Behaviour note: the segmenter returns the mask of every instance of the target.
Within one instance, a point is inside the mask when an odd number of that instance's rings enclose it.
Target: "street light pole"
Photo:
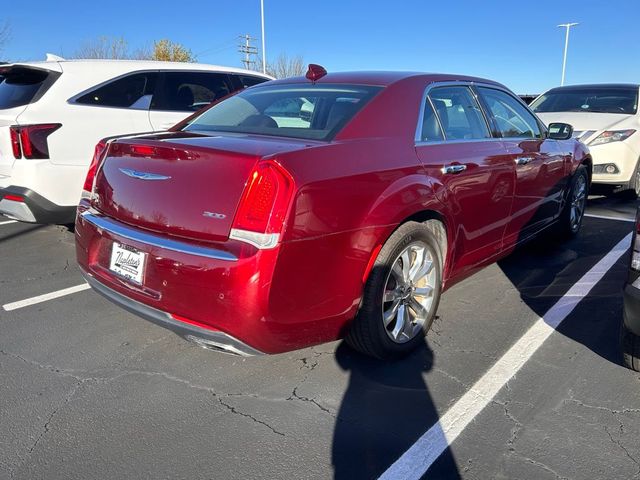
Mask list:
[[[561,24],[557,26],[559,27],[566,28],[565,44],[564,51],[563,62],[561,82],[561,86],[564,86],[566,68],[567,52],[568,51],[569,35],[570,28],[579,24],[579,23],[574,22],[572,23]]]
[[[261,28],[262,50],[262,70],[265,75],[266,73],[266,58],[265,41],[265,37],[264,14],[264,0],[261,0]]]

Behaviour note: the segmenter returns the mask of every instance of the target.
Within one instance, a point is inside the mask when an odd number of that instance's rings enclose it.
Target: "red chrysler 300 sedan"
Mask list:
[[[242,354],[277,353],[346,337],[352,348],[383,359],[405,353],[421,342],[434,317],[442,290],[511,251],[517,245],[550,228],[567,237],[579,232],[591,175],[591,160],[586,146],[572,139],[570,125],[553,123],[548,129],[509,89],[492,81],[455,75],[388,72],[327,74],[321,67],[311,66],[306,77],[274,81],[247,89],[191,117],[168,132],[124,137],[98,144],[76,221],[77,258],[90,286],[119,305],[206,347]]]

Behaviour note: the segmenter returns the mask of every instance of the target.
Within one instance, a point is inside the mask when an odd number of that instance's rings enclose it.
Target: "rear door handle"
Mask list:
[[[463,172],[468,167],[465,165],[450,165],[442,168],[442,173],[447,174],[457,174]]]
[[[518,157],[515,159],[515,163],[518,165],[526,165],[535,159],[533,158],[535,157]]]

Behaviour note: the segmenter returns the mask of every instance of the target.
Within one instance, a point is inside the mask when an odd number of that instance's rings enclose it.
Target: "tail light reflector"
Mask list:
[[[15,158],[19,158],[22,156],[27,159],[49,159],[49,150],[47,137],[62,126],[60,123],[51,123],[49,124],[42,124],[11,126],[10,128],[13,153]]]
[[[261,162],[251,173],[242,195],[234,220],[230,235],[231,238],[247,242],[261,249],[272,248],[276,246],[283,228],[295,188],[294,180],[286,169],[274,161]]]
[[[11,194],[7,194],[1,199],[6,200],[18,202],[24,202],[24,197],[17,195]]]
[[[94,187],[94,182],[97,170],[106,152],[107,148],[107,142],[104,140],[100,140],[96,146],[94,150],[94,154],[86,176],[83,188],[82,198],[90,198],[92,192]]]

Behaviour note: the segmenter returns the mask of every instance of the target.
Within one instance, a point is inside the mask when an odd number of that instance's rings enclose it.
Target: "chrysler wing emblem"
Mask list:
[[[119,168],[120,171],[126,175],[137,179],[144,180],[167,180],[171,178],[171,176],[156,174],[148,172],[143,172],[132,169],[124,168]]]

